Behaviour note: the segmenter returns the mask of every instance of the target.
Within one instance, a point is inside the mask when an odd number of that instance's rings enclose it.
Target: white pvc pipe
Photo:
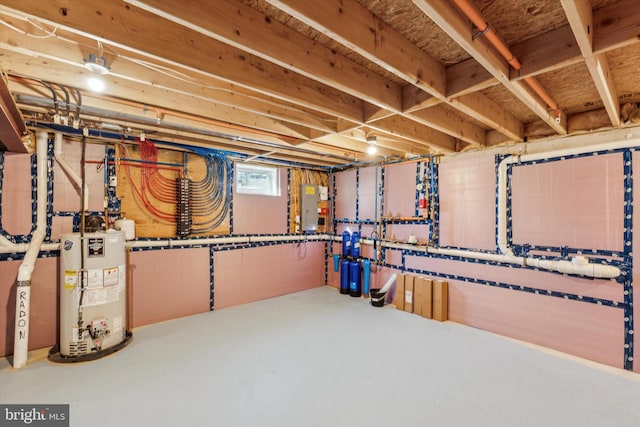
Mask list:
[[[4,237],[5,236],[0,235],[0,253],[23,253],[27,251],[28,244],[24,243],[17,244],[12,242]]]
[[[575,256],[571,261],[565,260],[547,260],[536,258],[526,258],[525,262],[529,266],[546,269],[546,270],[557,271],[566,274],[574,274],[598,278],[614,278],[620,276],[620,271],[617,267],[600,264],[589,263],[587,259],[580,256]]]
[[[379,292],[381,293],[385,293],[391,288],[392,284],[396,281],[397,276],[398,275],[394,273],[387,281],[383,287],[381,288]]]
[[[130,241],[126,243],[126,247],[130,248],[149,247],[163,247],[186,246],[193,246],[215,244],[236,244],[243,243],[266,242],[291,241],[318,241],[329,240],[330,236],[325,233],[320,235],[289,235],[267,236],[248,236],[226,237],[217,237],[194,239],[168,239],[148,241]]]
[[[82,193],[82,180],[80,176],[71,166],[63,156],[62,149],[62,142],[63,136],[61,132],[56,132],[54,136],[54,150],[55,160],[65,173],[71,180],[77,189]],[[89,203],[89,191],[88,184],[84,183],[84,197],[82,206],[86,209],[88,209]],[[80,166],[84,168],[84,165]]]
[[[20,243],[18,244],[10,242],[8,246],[0,246],[0,254],[4,254],[23,253],[27,252],[29,244],[25,243]],[[54,251],[59,250],[61,244],[57,243],[45,243],[47,244],[42,244],[40,250],[43,251]]]
[[[48,163],[47,154],[47,141],[48,135],[46,131],[41,131],[37,133],[36,144],[37,168],[37,201],[36,228],[32,234],[23,261],[18,270],[16,300],[16,311],[14,344],[13,367],[17,369],[26,366],[28,357],[29,322],[31,280],[32,272],[46,234],[47,184],[48,175],[47,170]]]
[[[620,269],[614,266],[590,263],[587,258],[580,256],[575,256],[571,261],[565,260],[547,260],[529,257],[528,258],[515,256],[511,253],[503,254],[497,254],[454,249],[447,249],[431,247],[425,249],[429,253],[467,258],[533,267],[567,274],[581,275],[596,278],[614,278],[619,276],[621,272]]]
[[[127,248],[150,247],[158,247],[165,246],[169,247],[180,246],[192,246],[214,244],[243,243],[249,243],[249,237],[243,236],[238,237],[216,237],[197,239],[169,239],[149,241],[130,241],[125,244]]]
[[[310,235],[294,235],[272,236],[250,236],[250,242],[282,241],[312,241],[325,240],[330,238],[327,234],[319,235],[312,234]]]

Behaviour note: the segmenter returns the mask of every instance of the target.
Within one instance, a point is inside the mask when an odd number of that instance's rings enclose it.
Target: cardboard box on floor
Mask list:
[[[448,319],[448,282],[439,280],[433,282],[433,319],[440,321],[444,321]]]
[[[416,276],[414,284],[414,308],[413,306],[414,313],[420,315],[425,318],[432,319],[432,280],[424,277]]]
[[[404,303],[405,293],[404,284],[405,274],[397,274],[396,281],[396,288],[395,295],[393,303],[398,310],[404,310]]]
[[[413,296],[414,290],[414,284],[415,276],[411,275],[404,275],[404,296],[405,294],[404,303],[404,311],[411,313],[413,312],[414,294]]]

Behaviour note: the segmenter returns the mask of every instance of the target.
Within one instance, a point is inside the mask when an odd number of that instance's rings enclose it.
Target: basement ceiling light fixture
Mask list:
[[[88,70],[94,73],[105,75],[109,73],[108,61],[105,57],[101,56],[97,56],[93,53],[89,53],[86,58],[84,65]]]
[[[377,148],[376,143],[377,145],[377,138],[373,135],[371,135],[366,137],[367,143],[369,144],[367,150],[368,154],[373,155],[377,153]]]

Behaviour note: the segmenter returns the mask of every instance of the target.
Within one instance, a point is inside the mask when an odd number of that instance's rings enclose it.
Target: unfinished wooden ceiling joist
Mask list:
[[[636,73],[640,63],[640,11],[635,0],[392,0],[329,0],[315,3],[305,0],[122,0],[84,0],[4,0],[0,10],[0,63],[9,77],[8,87],[21,109],[37,114],[40,121],[51,120],[56,112],[41,99],[51,96],[41,81],[57,90],[79,88],[86,101],[78,119],[96,124],[102,112],[113,121],[113,111],[127,111],[127,125],[154,132],[168,139],[228,149],[256,158],[272,156],[285,161],[323,166],[392,157],[445,153],[569,134],[597,128],[629,126],[639,121],[640,83]],[[101,96],[90,93],[85,81],[93,74],[84,67],[84,59],[91,53],[105,57],[110,73],[102,77],[108,87]],[[367,135],[376,136],[379,151],[374,157],[367,154]],[[5,136],[0,147],[12,151],[21,148]],[[218,132],[237,138],[224,141],[206,136]]]

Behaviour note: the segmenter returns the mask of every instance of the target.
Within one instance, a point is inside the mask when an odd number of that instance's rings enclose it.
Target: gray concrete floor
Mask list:
[[[14,372],[5,358],[0,360],[0,403],[70,403],[71,427],[134,426],[428,426],[640,426],[640,376],[530,346],[452,322],[438,323],[391,308],[372,308],[366,301],[344,296],[329,287],[317,289],[136,329],[131,346],[98,361],[67,365],[48,363],[45,351],[33,352],[29,366]]]

